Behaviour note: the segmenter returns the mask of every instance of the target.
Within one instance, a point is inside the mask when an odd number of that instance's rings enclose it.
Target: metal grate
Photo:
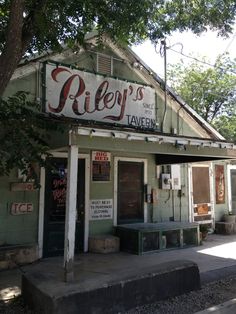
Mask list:
[[[112,75],[113,70],[112,69],[113,61],[112,57],[100,54],[97,54],[97,72],[100,73],[108,75]]]

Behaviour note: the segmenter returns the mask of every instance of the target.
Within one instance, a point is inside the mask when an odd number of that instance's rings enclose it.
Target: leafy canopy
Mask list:
[[[227,54],[218,56],[218,57],[213,68],[204,66],[196,61],[193,61],[189,66],[185,67],[183,63],[172,65],[168,71],[168,77],[170,84],[186,102],[189,105],[201,116],[214,127],[224,136],[229,140],[236,140],[236,63],[236,59],[231,60]]]
[[[218,31],[219,35],[226,35],[232,31],[236,13],[236,4],[235,0],[143,0],[14,0],[0,0],[0,100],[10,80],[22,57],[29,54],[46,50],[59,51],[64,44],[72,47],[78,43],[83,43],[85,34],[93,30],[97,30],[99,35],[108,34],[114,41],[126,44],[137,43],[149,38],[154,42],[176,30],[182,31],[191,30],[195,33],[200,33],[208,28]],[[43,162],[41,156],[48,150],[47,139],[44,134],[50,127],[35,111],[35,104],[27,102],[25,94],[19,93],[7,99],[0,101],[0,175],[9,173],[10,169],[16,167],[26,170],[27,162],[36,161]]]
[[[148,38],[154,41],[170,33],[175,30],[183,31],[189,29],[196,33],[204,31],[208,28],[218,30],[220,34],[226,34],[232,30],[232,26],[234,22],[236,9],[236,4],[234,0],[208,0],[204,1],[194,0],[143,0],[139,1],[135,0],[37,0],[17,0],[16,3],[23,3],[16,8],[23,11],[22,40],[30,35],[31,39],[28,49],[30,51],[34,50],[41,51],[49,48],[54,49],[60,47],[61,43],[70,43],[74,40],[82,41],[86,33],[96,28],[102,33],[105,32],[115,39],[127,42],[132,43]],[[11,12],[15,8],[11,5],[16,0],[0,0],[0,13],[1,17],[0,26],[0,51],[2,51],[6,42],[6,34]]]
[[[50,131],[60,130],[59,126],[51,120],[46,120],[42,115],[38,113],[38,104],[36,103],[27,101],[27,94],[23,92],[19,92],[5,100],[0,99],[0,144],[1,142],[0,151],[0,176],[9,174],[10,170],[16,167],[26,172],[27,172],[29,164],[33,162],[37,162],[41,165],[45,165],[45,159],[43,158],[43,154],[47,157],[49,148],[47,143],[50,137]]]
[[[22,57],[27,53],[38,52],[49,49],[60,50],[62,44],[72,46],[77,42],[83,42],[85,34],[92,30],[96,29],[100,35],[107,33],[113,40],[125,43],[136,43],[148,38],[154,42],[176,30],[182,31],[191,30],[195,33],[200,33],[208,28],[218,31],[220,35],[226,35],[232,31],[236,13],[236,0],[226,0],[222,1],[216,0],[143,0],[139,1],[135,0],[26,0],[0,0],[0,96],[2,95],[14,71]]]

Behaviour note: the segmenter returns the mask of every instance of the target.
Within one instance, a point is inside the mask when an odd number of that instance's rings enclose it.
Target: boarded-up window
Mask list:
[[[192,169],[193,189],[193,203],[195,204],[206,203],[210,203],[210,191],[209,172],[209,167],[193,167]]]

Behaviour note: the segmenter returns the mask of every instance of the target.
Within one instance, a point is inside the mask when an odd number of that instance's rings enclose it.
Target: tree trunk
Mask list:
[[[6,43],[3,51],[0,57],[0,97],[2,96],[5,89],[9,82],[11,77],[19,62],[22,57],[22,40],[23,18],[24,4],[24,0],[12,0],[11,2],[8,28],[6,36]]]

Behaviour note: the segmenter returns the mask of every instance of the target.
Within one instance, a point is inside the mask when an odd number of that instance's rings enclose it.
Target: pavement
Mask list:
[[[153,268],[157,265],[178,260],[189,260],[197,263],[199,270],[202,284],[232,275],[236,275],[236,235],[217,235],[213,234],[208,236],[201,246],[159,252],[140,256],[130,254],[123,252],[108,254],[99,254],[89,253],[76,255],[74,264],[75,272],[75,281],[80,282],[81,288],[90,287],[101,285],[109,279],[109,281],[116,281],[131,275],[138,274]],[[52,258],[44,259],[35,263],[15,269],[3,271],[0,272],[0,300],[5,300],[15,297],[21,293],[21,279],[22,273],[28,272],[33,270],[42,273],[47,272],[53,277],[57,276],[63,282],[63,257]]]

